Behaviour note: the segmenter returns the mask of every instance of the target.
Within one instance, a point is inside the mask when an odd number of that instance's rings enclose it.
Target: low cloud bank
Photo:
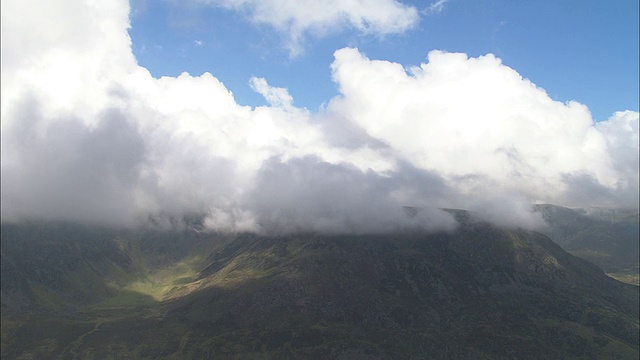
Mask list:
[[[568,206],[638,207],[638,112],[618,111],[607,121],[595,123],[585,104],[558,102],[491,54],[472,59],[463,54],[431,51],[425,64],[408,69],[389,61],[369,59],[355,48],[338,49],[331,70],[340,93],[318,112],[296,107],[287,89],[270,87],[266,79],[254,78],[249,82],[271,105],[253,108],[237,104],[229,90],[211,74],[155,78],[135,62],[127,32],[129,6],[124,0],[105,3],[65,2],[88,16],[80,19],[70,13],[52,17],[31,11],[29,6],[63,8],[62,4],[15,1],[2,3],[2,220],[44,219],[134,225],[165,217],[178,218],[191,214],[204,214],[204,225],[215,231],[295,232],[300,231],[373,233],[418,229],[430,231],[455,228],[453,217],[438,208],[461,208],[478,212],[499,224],[535,228],[543,223],[530,204],[542,202]],[[406,206],[422,209],[408,217]]]

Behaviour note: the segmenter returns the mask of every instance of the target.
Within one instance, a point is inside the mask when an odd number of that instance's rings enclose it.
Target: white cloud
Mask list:
[[[295,107],[287,88],[272,87],[262,78],[251,78],[250,83],[271,105],[253,108],[239,105],[225,86],[210,73],[156,79],[134,61],[126,31],[128,3],[120,2],[59,1],[51,4],[53,17],[30,11],[37,4],[25,1],[2,2],[2,221],[28,218],[88,221],[119,224],[205,213],[205,225],[217,230],[377,232],[420,227],[432,230],[453,227],[451,217],[436,208],[460,207],[485,212],[488,218],[502,223],[536,226],[538,219],[529,212],[531,202],[540,201],[571,205],[633,205],[638,195],[638,112],[616,112],[608,121],[595,124],[585,106],[574,102],[565,104],[551,100],[546,93],[492,56],[475,57],[432,51],[428,63],[407,70],[398,64],[368,59],[356,49],[337,50],[331,71],[341,93],[318,113]],[[412,220],[401,209],[406,205],[424,209]],[[75,12],[54,13],[63,2]],[[39,23],[51,31],[44,35],[39,27],[25,25]]]
[[[443,11],[445,7],[445,5],[451,0],[437,0],[429,5],[425,10],[425,13],[428,15],[437,14]]]
[[[123,77],[136,66],[136,60],[130,50],[130,40],[128,36],[128,2],[97,2],[87,3],[78,1],[53,0],[45,2],[26,0],[24,1],[2,1],[2,94],[2,118],[8,105],[19,100],[25,93],[38,94],[45,112],[55,112],[60,115],[72,110],[77,116],[80,111],[85,122],[97,118],[97,113],[116,97],[119,90],[113,80]]]
[[[253,90],[261,94],[272,106],[281,108],[286,109],[291,109],[292,107],[293,99],[285,88],[278,88],[269,86],[265,78],[260,78],[252,77],[250,80],[250,84]]]
[[[624,139],[623,153],[637,153],[637,144],[628,138],[637,132],[638,113],[628,112],[624,121],[595,125],[587,108],[576,102],[562,103],[551,100],[545,92],[491,55],[468,59],[466,55],[432,51],[426,64],[409,69],[408,73],[399,64],[369,60],[355,49],[343,49],[336,52],[336,59],[331,69],[343,95],[329,103],[329,108],[357,124],[371,136],[394,148],[399,155],[417,167],[438,173],[464,192],[489,191],[500,189],[523,195],[530,199],[552,201],[560,199],[571,184],[567,182],[568,176],[587,176],[603,187],[620,194],[637,195],[637,178],[613,165],[615,156],[612,151],[611,137],[619,132]],[[637,162],[630,158],[624,161],[625,165],[637,169]],[[466,185],[471,177],[475,180],[473,186]]]
[[[320,35],[342,31],[345,27],[354,28],[364,34],[383,35],[403,32],[415,26],[419,20],[419,13],[415,7],[406,5],[396,0],[330,0],[326,1],[308,0],[289,1],[285,0],[197,0],[199,2],[235,10],[247,15],[253,23],[271,26],[287,38],[287,46],[292,56],[298,55],[302,52],[305,36],[309,34]]]
[[[615,181],[615,188],[618,189],[638,188],[639,181],[638,166],[640,162],[639,151],[639,128],[638,112],[630,111],[617,112],[606,121],[600,122],[596,124],[596,129],[604,135],[606,139],[608,151],[612,165],[617,174]],[[636,208],[638,205],[638,196],[630,195],[632,198],[626,200],[631,203],[635,202]],[[615,202],[624,202],[624,199],[616,199]],[[620,196],[627,196],[623,192]]]

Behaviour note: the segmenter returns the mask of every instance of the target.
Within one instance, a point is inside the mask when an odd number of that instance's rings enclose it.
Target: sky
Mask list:
[[[532,212],[532,203],[551,203],[572,207],[638,207],[638,1],[483,1],[441,0],[430,2],[382,0],[303,1],[265,0],[143,0],[98,2],[86,0],[2,1],[1,188],[2,221],[57,220],[133,226],[143,224],[174,225],[186,216],[202,216],[204,226],[213,231],[375,233],[414,229],[434,231],[456,228],[455,220],[441,208],[461,208],[481,212],[486,219],[502,225],[532,228],[543,226],[540,215]],[[418,210],[408,217],[406,205]]]
[[[132,4],[131,27],[132,48],[138,62],[156,76],[176,76],[185,71],[193,75],[210,72],[223,82],[240,104],[253,106],[266,104],[263,98],[248,86],[251,76],[264,77],[275,86],[286,87],[298,106],[314,111],[338,93],[328,66],[333,60],[333,52],[341,47],[354,46],[371,58],[397,62],[406,67],[416,66],[425,61],[429,51],[436,49],[451,52],[462,52],[474,57],[491,53],[543,89],[555,100],[563,102],[574,100],[587,105],[596,121],[606,120],[617,110],[638,110],[638,2],[633,0],[617,0],[613,2],[586,0],[541,1],[503,0],[468,1],[462,0],[434,1],[406,1],[399,3],[416,10],[416,16],[402,28],[384,32],[362,31],[338,18],[318,30],[314,24],[298,31],[300,39],[292,43],[290,25],[275,25],[271,22],[259,19],[259,13],[250,6],[255,1],[160,1],[134,0]],[[287,1],[266,1],[286,7]],[[273,7],[272,12],[285,14],[284,10]],[[226,4],[240,4],[235,8]]]

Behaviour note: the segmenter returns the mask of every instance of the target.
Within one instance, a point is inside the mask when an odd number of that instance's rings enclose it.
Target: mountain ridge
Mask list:
[[[633,358],[638,356],[638,288],[609,279],[598,267],[569,254],[544,235],[520,229],[505,229],[483,222],[464,222],[456,232],[333,236],[310,234],[267,237],[254,234],[222,235],[185,230],[172,232],[95,230],[85,232],[63,227],[32,240],[35,246],[25,247],[18,228],[2,226],[3,358],[50,354],[54,357],[94,357],[105,354],[142,358],[218,357],[271,358],[426,358],[441,357],[474,358],[489,356],[493,358],[580,357],[613,356]],[[70,250],[54,252],[61,259],[73,254],[85,254],[70,263],[83,265],[101,245],[109,256],[93,257],[91,263],[108,257],[103,266],[78,268],[104,276],[104,298],[79,298],[68,295],[74,292],[64,288],[59,296],[68,306],[15,311],[5,306],[6,295],[17,288],[4,286],[8,275],[30,282],[56,283],[56,274],[70,286],[85,286],[79,281],[70,281],[64,271],[37,278],[38,272],[5,272],[5,259],[15,259],[16,254],[27,258],[39,241]],[[33,266],[43,274],[49,265],[73,273],[73,268],[62,260],[50,259],[47,263],[27,262],[17,266]],[[129,265],[129,278],[120,278],[120,269]],[[41,337],[30,340],[24,336],[36,333]],[[469,213],[456,211],[456,216],[463,218]],[[36,313],[40,321],[30,320]]]

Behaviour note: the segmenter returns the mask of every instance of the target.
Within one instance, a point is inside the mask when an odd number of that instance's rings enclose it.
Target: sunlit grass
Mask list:
[[[114,295],[90,307],[95,310],[114,309],[131,309],[143,306],[150,306],[166,299],[169,293],[177,287],[193,282],[197,277],[199,273],[198,268],[202,260],[202,256],[192,256],[169,266],[163,269],[151,270],[146,270],[147,274],[121,287],[111,286],[117,293]]]
[[[640,274],[634,273],[636,274],[620,273],[607,273],[608,276],[622,282],[638,286],[640,286]]]
[[[132,309],[143,306],[149,306],[154,304],[158,301],[148,295],[140,292],[127,290],[122,290],[116,295],[91,306],[90,308],[94,310],[117,309]]]

